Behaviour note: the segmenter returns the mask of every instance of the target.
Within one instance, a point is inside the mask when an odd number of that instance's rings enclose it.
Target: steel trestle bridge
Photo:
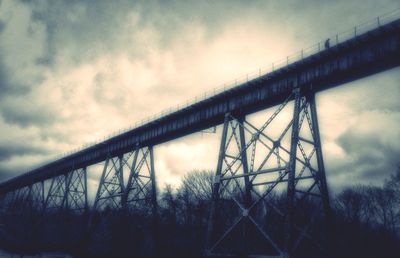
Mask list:
[[[290,257],[307,237],[308,227],[298,227],[297,216],[313,221],[315,214],[324,213],[328,224],[331,216],[328,190],[325,173],[315,100],[316,93],[361,78],[400,66],[400,22],[398,18],[384,24],[378,19],[375,28],[362,33],[355,31],[351,39],[341,42],[327,40],[317,53],[260,76],[229,89],[92,146],[38,168],[0,184],[1,207],[5,208],[16,199],[26,199],[30,204],[45,210],[67,209],[78,211],[88,210],[87,185],[87,166],[105,161],[104,167],[93,208],[101,210],[107,207],[134,209],[140,205],[148,207],[148,212],[156,216],[157,212],[156,173],[154,167],[153,146],[215,126],[223,124],[223,128],[216,172],[213,187],[212,202],[208,226],[205,255],[210,256],[225,254],[246,253],[245,249],[234,250],[228,242],[239,235],[243,237],[244,246],[251,246],[252,236],[260,238],[263,245],[255,247],[257,254],[264,253],[265,257]],[[268,108],[274,108],[272,115],[266,118],[262,126],[255,126],[246,120],[246,115]],[[287,191],[287,208],[281,209],[270,202],[269,197],[272,192],[280,187]],[[275,231],[265,220],[269,210],[281,216],[284,234]],[[316,210],[303,214],[301,203],[311,197],[322,205],[316,205]],[[291,118],[283,124],[277,121],[283,111],[289,109],[292,114]],[[279,135],[270,135],[269,128],[275,124],[281,125]],[[123,179],[123,172],[129,170],[129,178]],[[230,207],[235,211],[223,215]],[[45,182],[49,182],[49,187],[45,187]]]

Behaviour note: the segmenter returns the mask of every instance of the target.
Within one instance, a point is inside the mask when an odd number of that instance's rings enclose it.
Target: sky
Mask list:
[[[326,38],[350,29],[354,26],[399,8],[398,0],[280,1],[271,0],[259,1],[220,0],[216,1],[92,1],[0,0],[0,181],[9,179],[84,146],[99,141],[146,118],[191,99],[237,78],[270,66],[274,62]],[[397,68],[317,94],[317,102],[323,150],[329,186],[334,190],[356,184],[381,184],[400,165],[400,69]],[[163,144],[155,147],[155,167],[159,184],[178,185],[182,175],[195,169],[215,170],[221,130],[218,126],[215,133],[199,133]],[[89,192],[95,192],[102,163],[89,168]],[[255,116],[263,117],[262,112]]]

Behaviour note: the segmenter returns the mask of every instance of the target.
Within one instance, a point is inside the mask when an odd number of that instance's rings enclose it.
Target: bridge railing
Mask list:
[[[220,93],[257,78],[280,69],[286,66],[297,62],[312,55],[316,54],[324,50],[328,47],[333,47],[341,43],[367,32],[394,21],[400,18],[400,8],[393,11],[362,23],[348,30],[339,33],[335,35],[322,40],[311,46],[303,49],[273,63],[269,66],[261,68],[251,73],[246,74],[206,92],[191,99],[186,102],[162,111],[152,116],[146,118],[125,129],[117,131],[93,143],[86,144],[79,148],[54,158],[54,160],[64,157],[88,147],[94,145],[123,133],[139,127],[167,115],[219,94]],[[48,163],[49,161],[44,162]]]

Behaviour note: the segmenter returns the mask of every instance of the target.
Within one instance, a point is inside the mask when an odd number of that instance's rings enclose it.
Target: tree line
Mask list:
[[[180,185],[175,189],[169,184],[158,195],[158,211],[156,218],[149,214],[147,206],[131,211],[124,209],[115,210],[89,211],[79,214],[66,210],[58,210],[51,213],[36,209],[22,202],[16,201],[0,214],[0,248],[19,253],[32,254],[48,251],[59,251],[68,253],[76,257],[144,257],[177,258],[202,257],[204,249],[212,192],[214,173],[210,171],[193,171],[184,176]],[[336,251],[336,256],[343,258],[386,258],[397,257],[400,252],[400,167],[385,182],[382,187],[361,185],[349,187],[330,197],[334,220],[332,245]],[[277,206],[285,206],[285,192],[277,192],[270,197]],[[310,253],[301,253],[297,257],[315,257]]]

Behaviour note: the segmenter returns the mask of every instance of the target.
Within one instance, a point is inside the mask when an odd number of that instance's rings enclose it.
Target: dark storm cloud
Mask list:
[[[40,65],[35,64],[34,57],[37,52],[37,47],[35,39],[35,33],[30,24],[27,31],[18,27],[26,25],[21,18],[24,15],[18,10],[11,10],[10,15],[5,15],[0,24],[0,116],[2,116],[4,122],[11,124],[16,124],[23,127],[33,124],[39,124],[49,121],[48,111],[38,109],[35,103],[29,103],[33,101],[29,95],[36,86],[43,82],[44,78],[41,69]],[[7,8],[6,4],[0,3],[2,8]]]
[[[12,170],[5,169],[0,167],[0,182],[2,182],[12,178],[16,176],[17,176],[16,172]]]
[[[249,16],[256,10],[262,10],[270,14],[278,8],[266,1],[254,1],[250,3],[246,1],[145,1],[95,1],[67,1],[21,1],[29,5],[32,11],[32,21],[38,21],[45,24],[47,48],[46,55],[39,59],[40,64],[52,64],[59,51],[66,49],[71,51],[70,56],[74,64],[88,61],[104,53],[118,53],[129,48],[130,54],[140,58],[146,46],[136,45],[135,38],[140,41],[141,34],[136,35],[136,28],[148,28],[155,29],[158,34],[157,42],[159,48],[167,48],[176,40],[180,38],[185,29],[190,29],[193,24],[205,25],[207,35],[215,35],[221,32],[227,20],[240,20],[241,15]],[[132,22],[132,15],[138,17]]]
[[[6,65],[2,62],[2,52],[0,48],[0,100],[4,97],[8,95],[14,95],[14,96],[28,93],[30,88],[26,85],[23,85],[19,83],[13,82],[9,75],[13,72],[8,69]],[[1,109],[0,112],[1,114]]]
[[[338,145],[344,150],[347,158],[351,161],[349,162],[338,166],[334,174],[338,175],[345,174],[350,174],[362,182],[378,179],[380,182],[394,172],[396,168],[400,163],[400,146],[395,142],[400,139],[388,139],[385,137],[381,137],[377,131],[376,134],[364,134],[350,129],[342,134],[337,140]],[[338,160],[337,162],[339,165],[342,161]]]
[[[0,35],[1,33],[5,28],[6,25],[5,22],[4,23],[1,19],[0,22]]]
[[[12,166],[6,165],[2,163],[0,163],[0,182],[4,182],[5,181],[13,178],[22,174],[23,174],[28,171],[31,166],[30,164],[16,164]]]
[[[75,63],[88,62],[99,55],[105,52],[114,52],[121,46],[117,39],[124,35],[117,35],[120,31],[121,26],[126,22],[127,16],[132,9],[134,1],[52,1],[22,1],[29,5],[32,10],[32,21],[40,22],[44,24],[46,29],[46,56],[40,59],[41,63],[51,65],[59,52],[68,49],[71,60]]]
[[[11,105],[4,105],[0,112],[5,122],[18,125],[22,127],[26,127],[31,125],[35,125],[42,126],[49,125],[56,120],[55,114],[51,112],[51,106],[47,109],[38,109],[35,107],[30,107],[29,102],[24,105],[18,106],[18,104],[14,105],[10,104]]]
[[[241,16],[249,16],[255,11],[265,10],[266,13],[271,13],[276,8],[272,5],[265,1],[255,1],[251,3],[244,1],[135,1],[96,1],[94,5],[93,1],[22,1],[29,5],[32,11],[32,21],[37,21],[45,24],[47,48],[46,54],[37,61],[41,64],[52,64],[60,51],[68,50],[73,65],[84,62],[88,62],[105,53],[110,54],[116,54],[122,52],[128,52],[132,56],[139,59],[145,53],[146,45],[138,45],[142,36],[137,31],[147,27],[157,31],[156,45],[160,48],[167,48],[182,36],[186,29],[190,30],[193,25],[201,25],[207,28],[205,32],[209,36],[218,35],[226,25],[226,20],[233,20],[240,21]]]
[[[23,143],[3,144],[3,142],[0,146],[0,161],[3,161],[8,160],[14,156],[33,155],[41,155],[49,153],[47,152],[49,151],[44,148],[36,146],[28,145],[27,145]]]
[[[294,33],[300,42],[299,46],[304,47],[303,42],[309,44],[311,39],[315,41],[315,36],[329,36],[336,33],[340,30],[349,28],[349,24],[354,25],[364,19],[370,19],[371,10],[386,9],[375,1],[369,0],[362,3],[358,1],[285,1],[187,1],[130,1],[126,0],[116,1],[43,1],[21,1],[32,8],[32,21],[40,21],[45,25],[47,48],[46,55],[37,60],[41,64],[52,64],[59,51],[66,49],[70,50],[69,54],[73,63],[86,62],[104,53],[118,53],[129,48],[130,54],[140,58],[146,46],[136,45],[135,38],[139,41],[140,35],[136,35],[136,28],[151,28],[156,30],[158,34],[157,42],[159,48],[167,48],[182,36],[185,30],[190,30],[193,25],[203,25],[206,29],[206,36],[215,36],[222,32],[227,25],[227,21],[245,24],[245,19],[251,18],[265,24],[265,34],[277,27],[281,28],[283,33]],[[312,26],[316,21],[323,22],[325,26]],[[387,3],[394,5],[395,1],[388,0]],[[131,21],[132,15],[137,16],[135,21]],[[297,30],[300,25],[303,30]]]

